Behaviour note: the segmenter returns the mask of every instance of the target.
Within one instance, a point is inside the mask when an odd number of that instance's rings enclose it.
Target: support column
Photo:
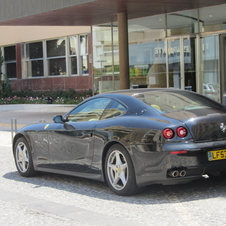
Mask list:
[[[16,67],[17,79],[21,79],[22,77],[22,66],[21,51],[21,45],[23,44],[19,43],[17,44],[16,45]]]
[[[118,13],[117,17],[118,19],[118,30],[119,48],[119,59],[120,77],[120,89],[128,89],[130,88],[129,69],[129,60],[128,41],[128,23],[127,14],[125,13]]]

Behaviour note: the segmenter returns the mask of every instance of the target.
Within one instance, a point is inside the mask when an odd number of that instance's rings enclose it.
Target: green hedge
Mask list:
[[[30,90],[22,91],[11,91],[10,95],[6,96],[5,94],[0,96],[0,104],[44,104],[48,103],[57,104],[77,104],[91,96],[92,96],[92,90],[82,91],[78,92],[72,89],[68,89],[70,90],[65,90],[45,91],[34,91]]]

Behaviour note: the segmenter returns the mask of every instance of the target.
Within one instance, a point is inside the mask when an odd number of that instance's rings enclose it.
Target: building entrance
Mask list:
[[[189,38],[191,37],[179,37],[181,38],[172,39],[168,39],[167,42],[167,57],[168,65],[167,63],[168,69],[167,77],[168,79],[168,87],[170,87],[189,90],[192,91],[196,91],[196,39],[195,37]]]

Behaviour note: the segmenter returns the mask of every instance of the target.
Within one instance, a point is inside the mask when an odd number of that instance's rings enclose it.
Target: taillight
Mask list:
[[[181,150],[183,151],[175,151],[169,152],[172,154],[185,154],[189,152],[185,150]]]
[[[187,134],[187,129],[183,127],[178,127],[176,130],[177,135],[180,137],[185,137]]]
[[[168,139],[172,139],[175,135],[175,134],[174,130],[170,129],[171,128],[167,128],[165,129],[164,129],[162,133],[165,138]],[[181,138],[183,138],[187,136],[188,132],[186,128],[182,127],[178,127],[176,130],[176,135]]]
[[[165,138],[168,139],[172,139],[174,136],[174,131],[171,129],[167,128],[165,129],[164,129],[162,133]]]

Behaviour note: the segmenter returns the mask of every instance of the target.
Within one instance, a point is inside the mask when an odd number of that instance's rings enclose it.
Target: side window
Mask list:
[[[101,118],[101,119],[105,119],[115,117],[126,113],[127,109],[123,105],[118,102],[114,100],[113,100],[109,106],[105,109]]]
[[[106,98],[97,98],[86,102],[73,110],[68,116],[68,121],[71,122],[92,121],[98,121],[100,118],[104,110],[111,100],[112,99]]]

